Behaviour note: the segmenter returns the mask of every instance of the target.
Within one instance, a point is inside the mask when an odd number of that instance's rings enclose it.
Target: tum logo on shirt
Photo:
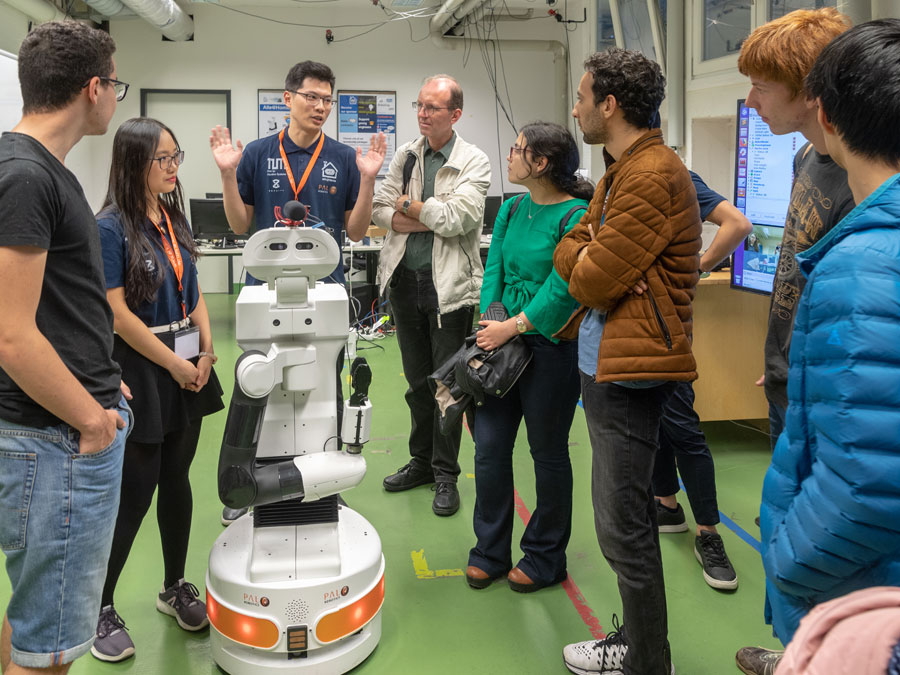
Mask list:
[[[269,173],[276,172],[284,172],[284,167],[283,161],[280,157],[278,158],[273,158],[269,157],[271,158],[267,158],[267,170]]]

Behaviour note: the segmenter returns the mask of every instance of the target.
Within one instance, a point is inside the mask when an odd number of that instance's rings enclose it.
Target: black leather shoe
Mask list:
[[[433,502],[432,508],[434,513],[439,516],[450,516],[457,512],[460,506],[460,499],[457,487],[455,483],[445,482],[437,482],[435,490],[436,493]]]
[[[413,467],[412,463],[408,463],[393,474],[386,477],[383,481],[383,486],[386,491],[393,492],[397,492],[407,490],[421,485],[430,484],[434,482],[433,472],[430,468],[426,471],[421,471]]]

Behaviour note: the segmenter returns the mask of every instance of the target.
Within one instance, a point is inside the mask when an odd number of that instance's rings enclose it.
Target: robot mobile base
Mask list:
[[[385,567],[380,538],[371,523],[347,506],[338,506],[339,516],[337,523],[253,529],[253,514],[245,515],[227,527],[215,542],[206,579],[211,654],[215,662],[230,675],[257,675],[261,673],[305,673],[327,675],[347,672],[367,658],[380,641]],[[269,560],[286,549],[296,551],[294,571],[284,575],[283,565],[268,566]],[[328,543],[337,528],[340,551],[328,551]],[[318,576],[336,563],[337,575]]]

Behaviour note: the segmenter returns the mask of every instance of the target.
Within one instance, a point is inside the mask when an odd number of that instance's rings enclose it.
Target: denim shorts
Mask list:
[[[94,454],[78,454],[79,432],[65,424],[42,428],[26,427],[0,419],[0,546],[6,555],[6,567],[13,593],[6,613],[12,629],[12,661],[23,667],[42,668],[69,663],[89,650],[93,642],[119,501],[124,444],[133,422],[131,411],[123,397],[116,408],[127,423],[109,446]]]

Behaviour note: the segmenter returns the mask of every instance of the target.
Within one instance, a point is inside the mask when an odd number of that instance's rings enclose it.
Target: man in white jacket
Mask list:
[[[426,378],[458,350],[473,327],[474,307],[478,304],[483,273],[479,250],[485,198],[490,182],[490,163],[484,152],[460,138],[452,128],[462,116],[463,94],[457,81],[446,74],[427,78],[414,103],[421,137],[399,148],[373,202],[373,222],[389,231],[380,257],[378,274],[381,293],[389,286],[393,317],[397,330],[403,368],[409,387],[405,397],[411,413],[410,449],[411,461],[384,480],[384,488],[392,493],[436,482],[433,512],[440,516],[450,516],[458,510],[460,501],[456,483],[460,471],[458,463],[461,423],[448,435],[440,434],[438,412]]]

